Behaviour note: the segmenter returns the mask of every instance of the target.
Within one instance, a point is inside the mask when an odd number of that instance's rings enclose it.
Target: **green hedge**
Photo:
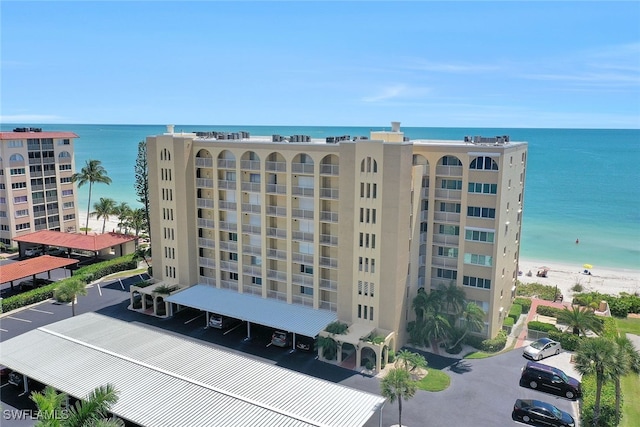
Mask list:
[[[511,317],[506,317],[504,321],[503,326],[508,327],[513,327],[515,322],[513,318]]]
[[[581,293],[574,296],[573,303],[588,307],[591,303],[597,305],[600,301],[604,300],[608,302],[611,312],[613,316],[625,318],[630,313],[640,313],[640,296],[622,292],[619,296],[614,296],[597,292],[592,292],[588,293]]]
[[[513,304],[509,312],[508,317],[512,318],[515,322],[517,322],[523,310],[521,305],[517,304]]]
[[[611,381],[605,381],[602,388],[600,405],[601,405],[600,415],[598,427],[614,427],[618,425],[615,419],[615,384]],[[583,394],[581,408],[581,425],[586,426],[592,426],[595,400],[596,394],[596,380],[595,375],[584,375],[581,381]]]
[[[137,261],[134,260],[133,255],[127,255],[125,256],[102,262],[81,268],[74,272],[73,276],[54,283],[6,298],[2,299],[2,312],[4,313],[32,304],[44,301],[53,297],[54,290],[62,282],[68,280],[81,280],[87,283],[110,274],[137,268]]]
[[[568,351],[575,351],[580,343],[582,339],[581,337],[572,333],[567,333],[563,332],[557,331],[549,331],[548,335],[550,339],[561,343],[562,348]]]
[[[507,339],[507,335],[505,331],[501,329],[498,333],[496,337],[492,339],[483,340],[480,346],[480,350],[488,352],[496,352],[501,351],[505,347]]]
[[[553,317],[557,317],[557,313],[564,310],[558,308],[547,306],[542,305],[538,305],[536,308],[536,313],[545,316]]]
[[[546,332],[558,331],[558,330],[555,325],[547,323],[536,321],[532,321],[527,324],[528,329],[537,331]]]
[[[517,296],[525,296],[532,297],[536,296],[537,298],[546,300],[553,301],[556,295],[557,289],[555,286],[545,285],[538,283],[534,283],[524,284],[519,281],[517,285],[516,292]]]
[[[517,304],[522,306],[522,312],[526,314],[530,311],[530,308],[532,304],[532,302],[530,298],[515,298],[514,300],[514,304]]]

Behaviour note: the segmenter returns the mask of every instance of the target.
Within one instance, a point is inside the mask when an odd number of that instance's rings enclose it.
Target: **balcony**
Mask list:
[[[309,296],[294,295],[292,298],[292,303],[294,304],[301,305],[309,307],[313,307],[313,298]]]
[[[42,184],[38,185],[33,185],[32,183],[31,188],[31,190],[34,191],[39,191],[44,189],[44,186]]]
[[[292,284],[305,286],[312,287],[313,285],[313,276],[309,276],[298,274],[293,274],[292,277]]]
[[[204,257],[200,257],[198,258],[199,262],[199,266],[202,267],[216,268],[216,261],[213,259]]]
[[[314,211],[312,210],[308,210],[295,208],[293,209],[292,210],[292,217],[302,219],[313,219],[314,217]]]
[[[215,248],[215,242],[213,239],[205,238],[198,238],[198,243],[199,247],[210,248]]]
[[[266,214],[270,216],[286,217],[287,213],[286,207],[274,206],[267,206],[266,209]]]
[[[261,213],[261,205],[257,204],[246,203],[242,203],[241,205],[243,213],[257,213],[257,214]]]
[[[297,252],[293,252],[292,255],[292,261],[302,264],[313,264],[314,260],[314,258],[313,254],[306,254]]]
[[[29,158],[29,165],[37,165],[41,164],[41,158],[39,157],[37,158]],[[10,166],[20,166],[24,163],[22,162],[10,162],[15,164],[10,164]]]
[[[320,188],[320,198],[331,199],[339,199],[339,191],[338,189],[330,188]]]
[[[246,255],[250,255],[261,256],[262,252],[262,248],[258,246],[248,245],[243,245],[242,248],[244,254]]]
[[[51,230],[51,228],[56,228],[60,227],[60,222],[58,221],[50,221],[48,222],[48,226]]]
[[[309,174],[313,174],[314,172],[314,164],[310,163],[292,163],[292,172],[297,173]]]
[[[215,228],[214,225],[214,221],[210,219],[198,218],[197,220],[197,224],[199,228],[207,228],[211,229]]]
[[[242,271],[243,269],[243,274],[251,276],[260,277],[262,276],[262,268],[261,266],[251,265],[244,265]]]
[[[237,210],[237,202],[230,201],[220,200],[218,204],[219,205],[219,209],[224,210],[230,210],[234,211]]]
[[[260,161],[258,160],[241,160],[241,169],[259,171],[260,169]]]
[[[53,208],[51,209],[47,209],[47,215],[54,215],[59,213],[59,209],[57,208]]]
[[[220,287],[224,289],[227,289],[237,291],[238,289],[238,283],[237,281],[227,280],[221,280]]]
[[[273,194],[286,194],[286,187],[285,185],[271,184],[267,184],[266,187],[266,193]]]
[[[243,233],[256,234],[261,234],[261,229],[263,228],[259,225],[246,224],[242,224],[242,231]]]
[[[236,188],[236,181],[226,180],[218,180],[218,185],[219,189],[235,190]]]
[[[236,261],[220,261],[220,269],[226,271],[237,273],[238,271],[238,262]]]
[[[197,201],[197,207],[200,208],[214,208],[214,201],[210,199],[198,198]]]
[[[266,161],[265,166],[266,171],[271,171],[286,172],[286,162],[285,162]]]
[[[45,185],[45,189],[49,190],[51,189],[55,189],[57,188],[57,184],[55,183],[46,183]]]
[[[441,176],[462,176],[463,172],[463,170],[462,166],[444,166],[440,165],[436,167],[436,175]]]
[[[339,165],[325,164],[321,164],[320,167],[320,174],[323,175],[332,175],[336,176],[339,175]]]
[[[293,195],[309,197],[313,197],[314,195],[314,188],[301,187],[297,186],[293,186],[292,189],[292,193]]]
[[[203,178],[196,178],[196,187],[201,188],[213,188],[213,179]]]
[[[321,256],[319,259],[319,265],[322,267],[334,268],[334,269],[338,267],[338,260],[334,258]]]
[[[433,241],[434,245],[436,243],[449,245],[453,245],[457,247],[459,244],[459,236],[452,235],[438,234],[434,234],[433,237]]]
[[[319,241],[321,245],[333,246],[337,246],[338,244],[338,236],[331,235],[327,234],[320,234]]]
[[[261,296],[262,294],[262,287],[258,285],[248,284],[244,284],[243,287],[243,293],[248,294]]]
[[[267,291],[267,297],[271,299],[274,299],[282,301],[287,301],[287,295],[286,293],[277,291],[276,291],[271,290]]]
[[[461,190],[441,189],[437,189],[436,188],[435,193],[436,198],[440,199],[451,200],[461,200],[461,196],[462,192]]]
[[[426,210],[420,212],[420,220],[422,221],[426,221],[428,220],[428,216],[429,212]]]
[[[238,244],[236,241],[222,240],[219,243],[219,245],[220,249],[225,251],[232,252],[237,252],[238,250]]]
[[[325,222],[337,223],[338,221],[338,212],[322,211],[320,213],[320,221]]]
[[[218,159],[217,161],[217,165],[219,169],[235,169],[236,167],[236,160],[232,159]]]
[[[238,224],[236,223],[232,223],[224,221],[220,221],[219,226],[221,230],[236,232],[237,232],[237,228]]]
[[[422,188],[421,191],[421,198],[426,199],[430,198],[429,197],[429,188]]]
[[[198,167],[213,167],[213,160],[212,158],[200,157],[196,157],[195,161],[195,165]]]
[[[199,276],[199,283],[211,286],[215,286],[216,284],[216,279],[211,277],[203,276]]]
[[[45,170],[43,174],[44,174],[45,178],[47,176],[54,176],[56,175],[56,171],[54,170]],[[39,176],[38,174],[37,176]]]
[[[268,279],[280,281],[285,282],[287,281],[286,273],[281,271],[268,269],[267,272],[267,277]]]
[[[335,312],[337,311],[337,303],[326,301],[320,301],[319,308],[321,309],[330,311]]]
[[[284,260],[288,259],[287,258],[287,252],[283,250],[271,249],[267,249],[267,254],[266,252],[267,258],[273,259]]]
[[[432,267],[436,267],[452,269],[457,269],[458,262],[458,258],[439,256],[432,256]]]
[[[282,228],[271,227],[267,227],[266,232],[267,230],[267,236],[270,237],[285,239],[287,238],[287,230]]]
[[[47,225],[45,224],[37,224],[39,225],[35,225],[35,229],[36,231],[40,230],[47,229]]]
[[[297,231],[293,231],[292,234],[292,240],[308,242],[313,242],[314,238],[314,234],[309,232]]]
[[[319,282],[319,288],[325,290],[337,291],[337,281],[329,279],[325,279],[321,278]]]
[[[460,221],[460,213],[452,212],[435,212],[434,214],[434,218],[436,221],[449,222],[459,223]]]
[[[253,192],[260,192],[261,190],[261,183],[251,182],[242,182],[242,183],[241,187],[242,191]]]

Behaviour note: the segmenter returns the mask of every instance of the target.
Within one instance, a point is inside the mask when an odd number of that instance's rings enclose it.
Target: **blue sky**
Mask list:
[[[3,1],[0,6],[1,24],[0,115],[5,123],[186,124],[221,125],[290,125],[381,126],[398,119],[405,126],[472,127],[640,128],[640,2],[363,2],[165,2],[99,2]]]

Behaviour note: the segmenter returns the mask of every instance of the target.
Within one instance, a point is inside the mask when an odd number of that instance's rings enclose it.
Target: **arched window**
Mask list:
[[[442,166],[462,166],[462,162],[455,156],[443,156],[440,161]]]
[[[15,153],[17,154],[13,154],[10,156],[10,160],[11,162],[18,161],[24,161],[24,157],[20,154],[19,154]]]
[[[490,157],[484,157],[480,156],[473,160],[470,165],[470,169],[483,170],[493,170],[498,171],[498,166],[494,159]]]
[[[371,157],[367,157],[361,161],[361,172],[373,173],[377,173],[378,170],[377,165],[377,161]]]
[[[61,158],[69,158],[71,157],[70,153],[66,151],[63,151],[59,153],[58,157]]]

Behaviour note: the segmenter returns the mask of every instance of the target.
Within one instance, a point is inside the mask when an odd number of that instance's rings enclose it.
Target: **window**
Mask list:
[[[470,264],[491,267],[492,265],[492,256],[486,255],[475,254],[465,253],[464,258],[464,264]]]
[[[493,231],[485,231],[470,229],[465,229],[465,240],[492,243],[494,242],[494,238],[495,232]]]
[[[29,222],[21,224],[16,224],[15,229],[17,231],[31,228],[31,226]]]
[[[60,171],[68,170],[72,170],[72,165],[70,164],[61,164],[57,166]]]
[[[363,294],[363,283],[362,281],[358,281],[358,294],[361,295]]]
[[[230,254],[229,252],[229,260],[232,261],[237,261],[238,259],[238,254],[236,253],[231,252]]]
[[[11,184],[13,190],[14,189],[19,189],[26,188],[27,186],[26,182],[16,182]]]
[[[257,285],[262,285],[262,278],[260,277],[252,277],[251,280],[252,284]]]
[[[497,194],[497,184],[482,183],[478,183],[470,182],[468,185],[468,189],[469,193],[490,194]]]
[[[64,221],[72,220],[75,219],[75,214],[67,214],[69,215],[64,215],[63,217]]]
[[[312,275],[313,273],[313,267],[309,265],[307,265],[301,264],[300,268],[300,272]]]
[[[6,204],[6,198],[4,197],[0,197],[0,204]]]
[[[71,158],[71,157],[70,153],[66,151],[63,151],[59,153],[58,157],[61,158]]]
[[[461,190],[462,188],[462,180],[451,180],[443,179],[441,184],[441,188],[444,189],[457,190]]]
[[[237,233],[233,232],[230,232],[228,235],[228,239],[231,241],[236,241],[238,240],[238,236]]]
[[[62,195],[63,197],[68,196],[72,196],[73,194],[73,190],[71,189],[67,189],[69,190],[62,190]]]
[[[239,276],[238,273],[232,272],[230,272],[229,275],[229,279],[235,281],[237,281]]]
[[[12,154],[9,159],[9,160],[13,162],[18,161],[24,161],[24,157],[20,154],[16,153],[17,154]]]
[[[461,209],[461,204],[459,203],[450,203],[440,202],[440,207],[439,211],[441,212],[445,212],[460,213]]]
[[[458,256],[458,248],[448,247],[438,247],[438,255],[440,256],[452,258],[457,258]]]
[[[24,175],[25,173],[25,168],[11,168],[10,171],[10,175]]]
[[[70,145],[70,139],[57,139],[55,140],[57,145]]]
[[[463,279],[463,285],[466,286],[479,288],[484,289],[490,289],[491,287],[491,280],[489,279],[478,278],[476,277],[464,276]]]
[[[313,288],[309,287],[301,286],[300,288],[300,292],[301,294],[310,295],[310,296],[313,295]]]
[[[495,160],[490,157],[484,157],[480,156],[473,160],[470,165],[470,169],[483,170],[493,170],[498,171],[498,166]]]
[[[15,213],[15,217],[17,218],[27,216],[29,215],[29,211],[28,209],[24,209],[22,210],[16,210]]]
[[[72,178],[70,177],[63,177],[60,179],[60,183],[64,184],[67,183],[72,183]]]
[[[23,146],[23,141],[21,140],[8,140],[7,142],[7,146],[10,148],[24,147]]]
[[[16,204],[23,203],[27,203],[27,196],[16,196],[18,197],[14,197],[14,203]]]
[[[459,234],[459,226],[448,225],[440,224],[439,227],[439,234],[454,235],[458,236]]]
[[[261,178],[260,174],[256,174],[252,173],[249,177],[249,181],[252,183],[259,183],[261,182],[260,179]]]
[[[469,206],[467,209],[467,216],[472,217],[488,218],[493,219],[495,218],[495,210],[494,208],[490,208],[478,207]]]
[[[445,156],[441,159],[443,167],[444,166],[462,166],[461,162],[457,157],[453,156]]]
[[[231,171],[226,171],[225,174],[225,180],[230,181],[236,182],[236,173]]]
[[[457,278],[457,271],[455,270],[446,269],[438,268],[436,272],[436,276],[439,278],[443,278],[447,279],[456,280]]]

